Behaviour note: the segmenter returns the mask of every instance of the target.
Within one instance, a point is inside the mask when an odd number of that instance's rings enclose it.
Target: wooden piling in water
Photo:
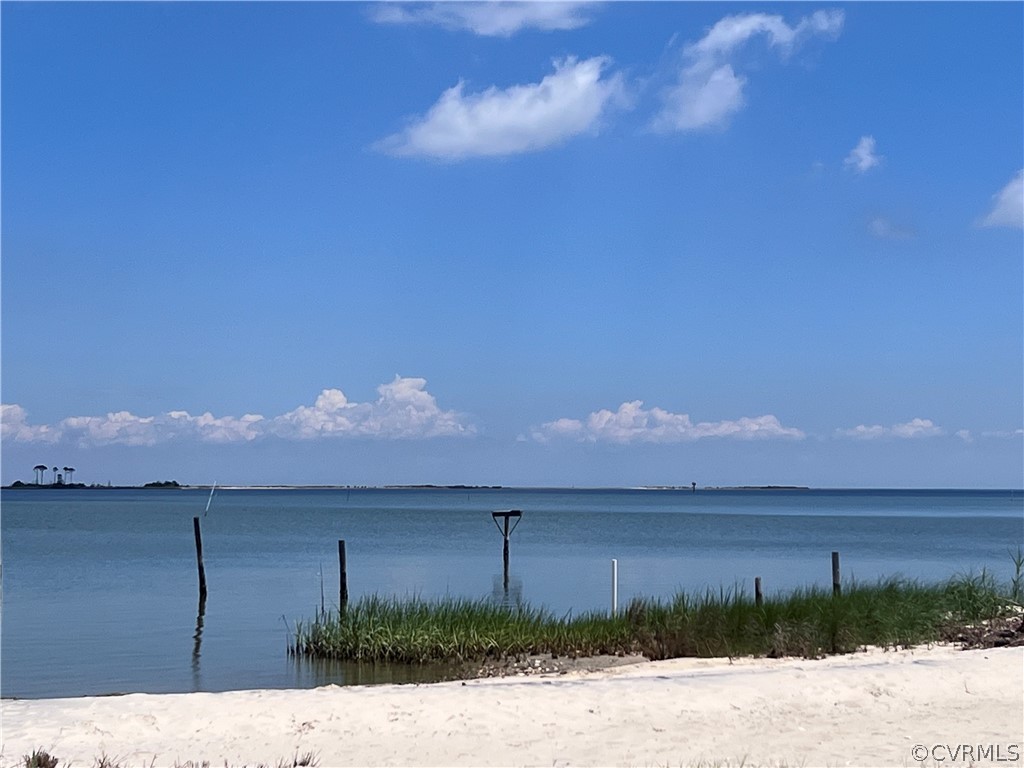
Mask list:
[[[757,607],[761,607],[763,603],[762,580],[760,576],[756,576],[754,581],[755,595],[755,604]]]
[[[841,592],[840,561],[839,552],[834,550],[831,554],[832,570],[832,576],[833,594],[838,596]]]
[[[346,555],[345,540],[338,540],[339,570],[339,607],[342,612],[346,609],[349,598],[347,576],[347,562]]]
[[[202,551],[202,542],[199,517],[193,517],[193,523],[197,560],[199,584],[199,593],[200,605],[204,606],[207,595],[207,588]]]

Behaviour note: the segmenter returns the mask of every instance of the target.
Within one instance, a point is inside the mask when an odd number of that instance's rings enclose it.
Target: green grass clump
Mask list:
[[[44,750],[34,750],[30,755],[25,755],[23,759],[24,768],[57,768],[59,760]]]
[[[533,653],[552,653],[558,655],[594,655],[614,652],[629,646],[630,631],[625,618],[612,619],[595,614],[559,619],[547,611],[524,605],[509,607],[490,602],[450,598],[438,601],[388,599],[369,595],[343,611],[319,616],[311,622],[297,624],[292,652],[300,655],[357,661],[380,661],[414,663],[451,662],[515,657]]]
[[[353,661],[416,663],[502,660],[536,654],[579,657],[606,654],[641,654],[653,660],[678,657],[791,656],[813,657],[850,652],[867,645],[901,647],[953,638],[956,629],[1008,615],[1013,602],[985,571],[979,576],[962,576],[937,585],[893,578],[868,585],[849,583],[840,594],[814,587],[796,590],[785,596],[765,599],[760,607],[741,589],[718,589],[696,594],[682,592],[667,601],[636,599],[617,617],[595,612],[563,617],[526,605],[508,606],[485,600],[445,599],[437,601],[367,596],[342,611],[317,615],[314,620],[297,624],[289,652],[295,655]]]

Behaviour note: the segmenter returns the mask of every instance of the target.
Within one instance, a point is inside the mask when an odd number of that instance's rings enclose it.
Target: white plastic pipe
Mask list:
[[[617,615],[618,599],[618,564],[617,559],[612,559],[612,596],[611,613],[613,617]]]

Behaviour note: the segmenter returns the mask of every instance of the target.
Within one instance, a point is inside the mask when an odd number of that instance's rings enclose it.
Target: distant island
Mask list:
[[[594,491],[609,490],[619,490],[619,487],[560,487],[483,485],[463,484],[398,484],[376,485],[317,485],[300,484],[296,485],[253,485],[241,486],[225,485],[216,487],[223,490],[451,490],[461,491],[484,490],[588,490]],[[204,490],[212,488],[209,484],[186,485],[174,480],[154,481],[139,485],[92,484],[63,482],[51,483],[27,483],[17,480],[9,485],[2,486],[2,490],[54,489],[138,490],[143,489],[168,490]],[[785,485],[700,486],[692,484],[688,486],[664,485],[639,486],[620,490],[672,491],[811,491],[809,486]]]
[[[707,486],[703,490],[724,490],[733,491],[737,490],[744,491],[804,491],[809,491],[811,487],[803,486],[777,485],[765,485],[761,486]]]
[[[44,484],[40,483],[27,483],[17,480],[9,485],[0,487],[0,490],[7,490],[16,489],[21,490],[38,489],[42,490],[65,489],[127,490],[148,489],[175,489],[188,488],[173,480],[148,482],[141,486],[117,486],[109,484],[93,484],[62,482]]]
[[[480,485],[458,484],[449,485],[427,484],[411,484],[407,485],[386,485],[378,486],[356,485],[325,485],[217,486],[225,490],[311,490],[315,489],[326,490],[380,489],[389,490],[428,490],[432,489],[445,490],[504,490],[506,486],[494,485]],[[63,482],[47,483],[27,483],[17,480],[10,484],[0,488],[4,490],[16,489],[20,490],[35,489],[88,489],[111,490],[168,489],[208,489],[212,486],[206,484],[190,485],[182,484],[175,480],[155,481],[139,485],[92,484]]]

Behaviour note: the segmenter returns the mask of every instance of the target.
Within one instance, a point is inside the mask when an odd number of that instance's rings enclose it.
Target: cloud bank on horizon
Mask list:
[[[567,438],[590,442],[631,443],[637,442],[660,443],[689,442],[711,437],[745,439],[743,440],[778,438],[803,439],[806,435],[799,429],[782,426],[778,419],[772,415],[715,422],[693,423],[688,415],[673,413],[657,407],[645,409],[642,401],[623,402],[615,412],[605,409],[593,412],[584,420],[561,418],[544,424],[531,431],[531,437],[538,442],[548,442],[557,438]]]
[[[890,427],[885,427],[881,425],[861,425],[848,429],[840,429],[836,431],[836,436],[865,440],[871,440],[889,437],[909,439],[941,436],[945,434],[944,430],[928,419],[915,418],[908,422],[895,424]],[[961,429],[957,435],[963,437],[959,433],[966,431]]]
[[[26,411],[18,404],[0,405],[0,438],[22,442],[54,443],[66,440],[83,447],[109,445],[148,446],[176,440],[193,440],[216,443],[242,443],[269,436],[295,440],[361,437],[410,440],[443,437],[462,437],[474,435],[477,428],[459,413],[439,408],[434,396],[426,390],[426,379],[396,376],[394,381],[378,386],[378,399],[372,402],[351,402],[340,389],[324,389],[311,406],[300,406],[289,412],[270,418],[255,414],[215,417],[209,412],[196,416],[177,410],[154,416],[138,416],[124,410],[103,415],[68,417],[54,426],[28,424]]]
[[[209,412],[194,416],[180,409],[153,416],[139,416],[123,410],[100,416],[72,416],[54,425],[29,424],[27,411],[18,404],[0,404],[0,439],[24,443],[73,443],[83,448],[109,445],[148,446],[175,441],[195,441],[211,443],[244,443],[270,437],[301,441],[342,438],[370,438],[384,440],[425,440],[435,438],[471,438],[478,435],[479,427],[460,412],[439,408],[435,397],[426,390],[426,379],[396,376],[393,381],[377,387],[379,397],[373,402],[351,402],[340,389],[323,389],[312,405],[303,405],[273,418],[255,414],[215,417]],[[803,429],[783,425],[774,414],[709,422],[693,422],[689,414],[672,412],[659,407],[645,408],[642,400],[623,402],[615,411],[600,408],[583,419],[561,417],[529,429],[529,436],[516,438],[546,444],[560,440],[613,444],[675,444],[714,438],[746,441],[779,439],[801,441],[809,437]],[[944,437],[948,432],[929,419],[916,418],[887,427],[876,425],[836,429],[832,437],[862,440]],[[1016,438],[1024,434],[1024,429],[981,432],[985,438]],[[964,429],[954,433],[966,442],[974,440],[971,431]]]

